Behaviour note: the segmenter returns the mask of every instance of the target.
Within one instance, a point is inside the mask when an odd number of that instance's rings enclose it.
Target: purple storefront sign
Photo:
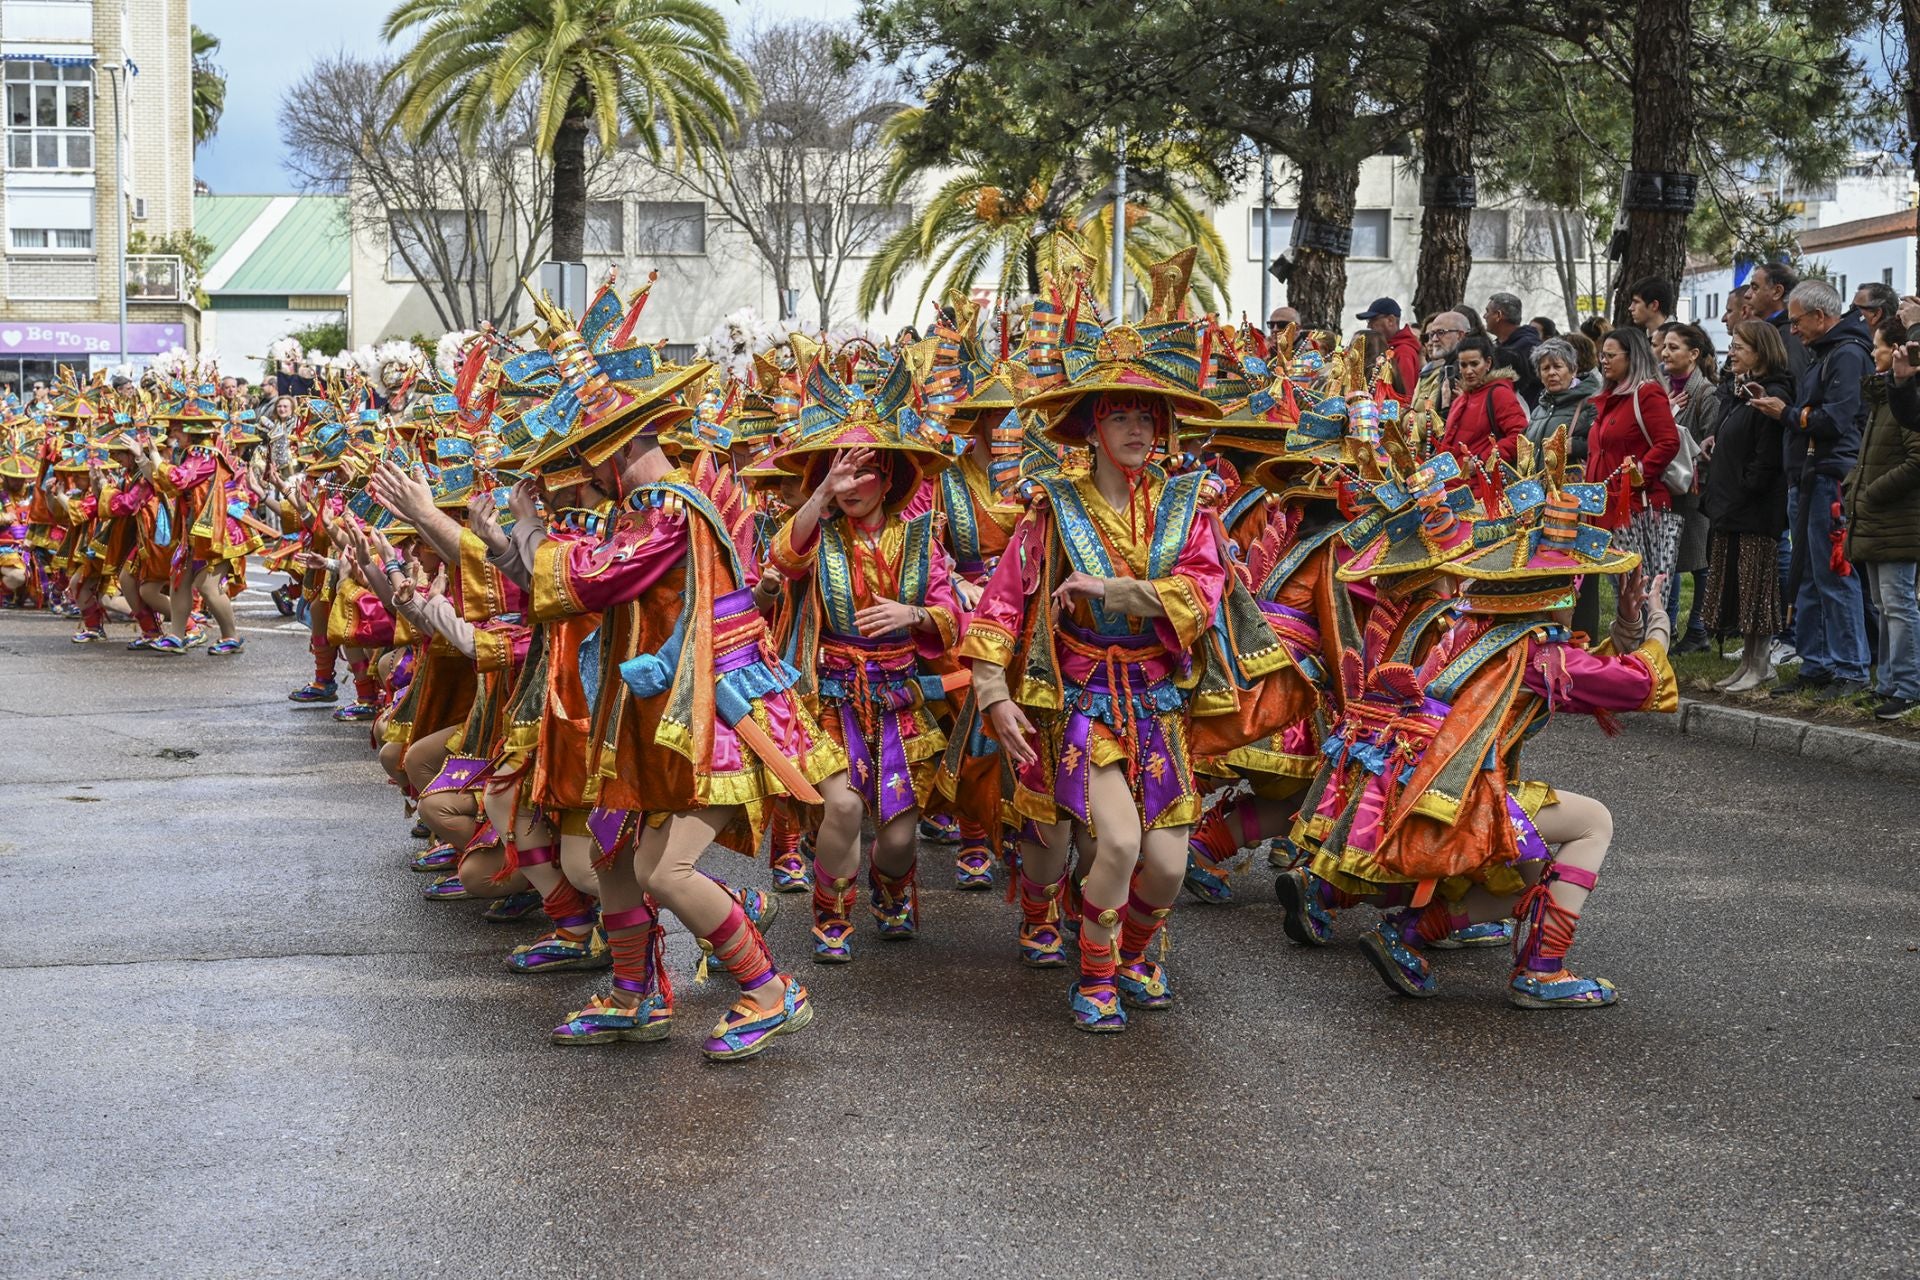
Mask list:
[[[115,324],[89,323],[47,323],[0,320],[0,357],[12,355],[59,356],[113,355],[119,353],[119,327]],[[154,355],[184,345],[185,330],[182,324],[130,323],[126,326],[127,353]]]

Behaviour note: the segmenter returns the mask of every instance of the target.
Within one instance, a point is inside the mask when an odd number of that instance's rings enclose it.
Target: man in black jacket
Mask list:
[[[1523,309],[1520,297],[1511,293],[1495,293],[1489,296],[1482,313],[1483,322],[1497,344],[1496,357],[1505,357],[1504,363],[1514,369],[1517,393],[1530,411],[1541,394],[1541,385],[1531,359],[1534,350],[1543,339],[1536,326],[1522,322]]]
[[[1788,372],[1797,381],[1808,365],[1809,358],[1805,345],[1789,324],[1787,297],[1800,282],[1797,273],[1787,264],[1774,262],[1757,266],[1748,285],[1748,309],[1752,317],[1762,319],[1773,325],[1780,334],[1788,354]]]
[[[1868,410],[1861,387],[1873,368],[1871,336],[1857,316],[1848,314],[1836,290],[1823,280],[1806,280],[1795,286],[1786,303],[1791,327],[1806,346],[1811,362],[1798,378],[1792,405],[1770,396],[1752,400],[1755,410],[1783,420],[1793,542],[1792,582],[1797,583],[1795,641],[1802,663],[1797,681],[1776,690],[1776,694],[1815,692],[1824,700],[1854,699],[1867,691],[1869,670],[1864,602],[1858,577],[1835,573],[1830,562],[1833,512],[1841,497],[1841,483],[1856,464]]]

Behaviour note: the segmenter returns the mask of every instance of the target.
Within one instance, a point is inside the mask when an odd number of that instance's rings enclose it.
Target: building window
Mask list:
[[[1558,208],[1538,208],[1522,211],[1520,239],[1515,256],[1516,260],[1539,262],[1558,262],[1577,261],[1587,250],[1586,228],[1582,215],[1575,211]]]
[[[89,229],[64,229],[12,227],[11,232],[11,246],[15,251],[85,253],[93,249],[93,232]]]
[[[587,208],[584,242],[584,253],[591,256],[619,256],[624,250],[624,208],[620,201],[589,201]]]
[[[1834,276],[1834,287],[1844,302],[1850,303],[1851,297],[1848,287],[1849,278],[1845,273]]]
[[[1894,269],[1890,267],[1882,269],[1881,278],[1882,283],[1890,287],[1894,284]]]
[[[704,202],[639,201],[634,205],[635,221],[633,253],[645,254],[700,256],[706,254],[706,222]]]
[[[1386,209],[1356,210],[1352,224],[1352,243],[1349,256],[1358,259],[1385,259],[1390,257],[1390,241],[1391,211]]]
[[[466,213],[458,210],[396,211],[389,216],[390,250],[387,279],[397,281],[438,278],[443,266],[449,266],[456,280],[472,280],[487,260],[485,212]],[[474,244],[468,242],[469,226],[474,233]]]
[[[1716,293],[1708,295],[1707,311],[1710,316],[1718,317],[1723,314],[1721,306],[1721,296]]]
[[[5,64],[4,78],[7,131],[7,168],[14,170],[92,170],[94,166],[93,143],[93,85],[89,66],[63,66],[40,60],[11,60]]]
[[[1268,234],[1271,257],[1277,257],[1287,252],[1290,242],[1296,210],[1289,208],[1270,207],[1268,213],[1271,223],[1271,228]],[[1249,261],[1264,263],[1262,244],[1262,223],[1261,210],[1257,207],[1249,209],[1249,230],[1247,256]]]
[[[863,257],[876,255],[887,240],[912,220],[912,206],[904,203],[888,205],[855,203],[849,207],[848,216],[853,221],[854,242],[850,249],[850,256]]]
[[[1475,260],[1505,260],[1509,258],[1509,216],[1506,210],[1476,210],[1471,211],[1468,233],[1469,251]]]

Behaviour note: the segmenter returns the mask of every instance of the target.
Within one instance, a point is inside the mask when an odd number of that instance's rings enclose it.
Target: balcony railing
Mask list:
[[[160,302],[182,302],[189,298],[187,277],[183,260],[177,255],[147,255],[131,254],[126,256],[126,295],[129,301]]]

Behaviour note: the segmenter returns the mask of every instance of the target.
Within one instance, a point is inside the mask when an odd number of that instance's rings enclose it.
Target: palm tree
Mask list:
[[[411,31],[418,39],[388,76],[402,91],[396,118],[415,138],[446,123],[470,146],[485,122],[505,111],[518,93],[531,93],[535,105],[531,144],[553,160],[551,253],[559,260],[581,259],[585,232],[587,149],[590,133],[605,150],[625,140],[658,162],[667,153],[696,160],[738,124],[738,114],[757,106],[757,88],[744,61],[732,51],[725,18],[701,0],[402,0],[383,24],[383,37],[391,43]]]
[[[210,139],[216,131],[224,106],[226,80],[220,68],[212,62],[212,56],[220,47],[220,40],[193,25],[190,29],[192,137],[196,148]]]
[[[872,311],[915,267],[925,270],[915,310],[933,293],[968,292],[983,275],[992,272],[999,297],[1038,292],[1043,276],[1060,274],[1074,263],[1091,264],[1089,282],[1097,298],[1109,293],[1114,200],[1110,175],[1096,175],[1064,159],[1042,165],[1040,176],[1024,193],[1010,193],[995,185],[976,163],[949,177],[932,195],[918,217],[886,240],[861,278],[858,301],[862,311]],[[1126,208],[1126,266],[1129,279],[1146,290],[1147,267],[1192,244],[1199,248],[1190,296],[1200,311],[1214,311],[1225,304],[1230,269],[1226,244],[1202,209],[1176,184],[1129,192]],[[889,193],[905,188],[919,168],[897,145]],[[921,108],[908,108],[889,123],[886,139],[895,144],[917,126]]]

